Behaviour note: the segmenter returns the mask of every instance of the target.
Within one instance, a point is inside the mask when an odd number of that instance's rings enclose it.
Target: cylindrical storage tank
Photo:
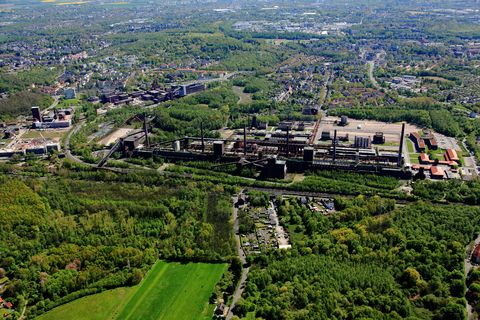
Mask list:
[[[173,149],[175,152],[179,152],[181,149],[180,142],[181,141],[177,140],[175,141],[174,141],[172,145]]]

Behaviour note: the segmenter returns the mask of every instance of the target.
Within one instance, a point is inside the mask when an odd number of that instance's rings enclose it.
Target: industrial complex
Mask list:
[[[186,137],[154,144],[150,143],[148,125],[145,120],[143,132],[137,131],[121,139],[98,165],[103,166],[112,153],[120,149],[124,155],[147,158],[154,156],[164,158],[169,161],[207,161],[219,163],[215,166],[235,165],[239,167],[250,166],[260,169],[262,177],[283,179],[288,172],[302,172],[313,169],[348,170],[360,172],[371,172],[405,178],[412,177],[412,171],[404,165],[404,146],[405,124],[399,126],[395,146],[381,148],[387,139],[382,132],[376,132],[371,136],[364,136],[365,132],[358,128],[359,135],[345,134],[342,130],[348,125],[346,117],[339,119],[334,123],[328,118],[315,122],[293,121],[284,121],[274,126],[258,122],[254,116],[250,124],[232,132],[228,137],[216,138],[206,138],[203,134],[199,137]]]
[[[439,145],[433,132],[423,132],[417,127],[406,124],[390,124],[372,121],[351,120],[346,117],[339,118],[326,116],[315,122],[301,121],[283,121],[273,126],[260,122],[254,115],[250,123],[242,128],[230,130],[220,138],[206,138],[202,131],[201,136],[190,136],[158,143],[150,143],[148,122],[145,116],[143,130],[135,130],[119,140],[97,166],[104,166],[113,152],[121,151],[125,157],[139,157],[143,158],[160,157],[170,162],[207,161],[215,163],[214,168],[233,165],[240,169],[244,167],[255,167],[260,173],[261,178],[284,179],[288,173],[299,173],[314,169],[342,170],[393,176],[404,179],[417,178],[428,178],[437,179],[469,177],[467,172],[461,172],[462,161],[456,149]],[[431,151],[443,158],[428,158]],[[413,144],[415,150],[410,150]]]

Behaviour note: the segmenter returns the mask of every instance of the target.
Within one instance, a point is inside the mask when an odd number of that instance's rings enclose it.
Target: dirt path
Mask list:
[[[244,89],[243,87],[235,86],[233,86],[233,90],[235,94],[239,96],[239,99],[238,104],[245,104],[250,103],[252,102],[252,98],[250,94],[248,94],[243,91]]]
[[[25,314],[27,306],[27,302],[26,300],[25,305],[23,309],[21,314],[18,319],[20,320],[24,320],[25,318]]]
[[[240,236],[239,232],[238,209],[235,205],[238,201],[239,197],[243,192],[243,189],[238,196],[232,197],[233,205],[233,212],[234,230],[237,248],[237,253],[241,260],[243,265],[245,266],[246,262],[246,256],[241,246]],[[249,267],[244,267],[243,266],[241,277],[233,297],[226,319],[231,320],[233,316],[233,312],[232,311],[237,303],[241,297],[245,288],[246,281],[248,277]]]
[[[374,71],[375,63],[374,61],[370,61],[367,63],[368,67],[368,76],[372,84],[376,89],[380,89],[380,86],[374,77]]]

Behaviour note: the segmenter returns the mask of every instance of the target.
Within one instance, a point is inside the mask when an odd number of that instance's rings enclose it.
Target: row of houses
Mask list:
[[[410,138],[414,144],[418,152],[425,152],[427,145],[429,149],[436,150],[438,149],[438,143],[435,138],[432,134],[430,134],[422,138],[418,132],[413,132],[411,133],[410,134]]]
[[[445,160],[440,160],[436,159],[434,160],[430,159],[429,155],[422,152],[419,157],[420,164],[414,164],[411,168],[417,170],[430,171],[430,178],[440,180],[446,178],[444,177],[451,178],[451,172],[457,172],[456,166],[460,165],[460,160],[455,150],[451,149],[447,149],[444,155]],[[450,167],[450,171],[445,170],[446,167]]]
[[[435,159],[435,160],[430,159],[429,155],[425,153],[424,152],[420,153],[419,158],[421,164],[435,164],[446,165],[452,167],[457,166],[460,162],[460,160],[458,156],[456,151],[452,149],[447,149],[444,155],[444,160],[439,160]]]

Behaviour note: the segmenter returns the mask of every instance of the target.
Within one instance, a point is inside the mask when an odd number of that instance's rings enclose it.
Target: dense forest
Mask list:
[[[0,120],[8,120],[16,116],[24,114],[29,114],[30,110],[32,106],[38,106],[43,109],[49,106],[54,100],[49,96],[41,93],[26,91],[22,92],[15,93],[5,98],[0,100]]]
[[[395,201],[375,197],[368,199],[362,196],[350,200],[336,199],[337,214],[326,217],[312,212],[297,199],[284,200],[279,207],[282,222],[291,231],[294,247],[292,251],[272,252],[267,256],[260,256],[255,258],[244,298],[236,312],[242,316],[250,312],[267,319],[431,319],[460,320],[465,318],[466,288],[463,268],[465,247],[479,233],[480,209],[476,207],[437,206],[421,202],[403,207],[395,208]]]
[[[54,83],[59,72],[58,68],[34,68],[30,70],[13,73],[0,72],[0,93],[6,93],[7,97],[0,100],[0,120],[7,120],[13,117],[23,114],[28,114],[31,106],[39,106],[42,108],[49,106],[54,100],[48,95],[38,92],[35,87],[40,85],[50,85]]]
[[[435,183],[431,181],[425,180],[415,182],[413,186],[413,193],[422,198],[438,202],[453,202],[464,203],[472,205],[480,205],[480,182],[475,180],[471,181],[465,181],[451,180],[444,183]]]
[[[28,314],[32,316],[79,297],[106,289],[138,283],[152,264],[159,258],[181,261],[230,261],[235,255],[231,223],[231,202],[228,192],[222,186],[178,180],[164,180],[155,187],[137,183],[108,183],[66,178],[28,179],[24,181],[2,177],[0,188],[0,216],[3,226],[0,244],[1,255],[0,264],[9,280],[3,297],[14,304],[19,311],[28,302]]]

